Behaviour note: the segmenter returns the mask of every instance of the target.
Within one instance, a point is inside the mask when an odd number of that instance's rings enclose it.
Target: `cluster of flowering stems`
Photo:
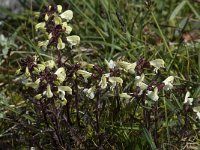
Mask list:
[[[73,85],[69,82],[72,80],[79,79],[81,82],[78,88],[90,99],[94,99],[96,90],[99,88],[103,90],[109,91],[111,93],[115,91],[116,86],[123,88],[123,74],[130,74],[131,76],[134,74],[139,74],[141,75],[135,75],[134,87],[135,85],[137,90],[133,93],[129,93],[123,92],[119,93],[120,99],[132,99],[133,97],[140,96],[145,93],[148,98],[153,101],[158,101],[159,98],[158,93],[161,89],[169,90],[173,88],[174,77],[170,76],[160,83],[155,82],[149,83],[145,80],[145,75],[144,73],[140,74],[139,70],[140,65],[139,62],[131,63],[123,61],[119,61],[115,62],[111,60],[105,62],[107,66],[106,68],[97,65],[89,64],[83,66],[80,64],[64,64],[59,69],[56,64],[53,60],[44,61],[40,61],[38,57],[27,57],[25,60],[21,61],[21,69],[17,72],[23,72],[21,77],[23,80],[23,84],[28,88],[32,88],[35,94],[34,98],[38,100],[48,99],[55,98],[63,104],[66,104],[67,100],[65,96],[67,94],[72,95],[72,87]],[[164,61],[160,59],[149,61],[142,60],[146,63],[142,65],[148,67],[154,67],[154,71],[158,72],[159,69],[164,67]]]
[[[144,104],[150,101],[156,102],[159,98],[159,91],[164,90],[170,90],[173,88],[174,76],[169,76],[164,80],[159,82],[157,78],[150,80],[145,78],[145,69],[147,70],[153,68],[153,73],[155,77],[159,75],[160,69],[165,68],[163,59],[156,59],[151,61],[147,61],[143,59],[138,60],[137,62],[131,63],[125,61],[119,60],[115,62],[111,60],[109,62],[105,60],[106,67],[100,67],[99,65],[89,64],[74,64],[58,62],[53,60],[42,61],[36,56],[34,57],[29,57],[22,61],[21,62],[21,67],[18,73],[21,73],[21,78],[26,88],[32,89],[32,93],[35,100],[43,101],[44,100],[52,100],[56,101],[57,108],[66,105],[68,98],[73,98],[76,94],[77,90],[83,95],[89,99],[94,99],[99,90],[105,91],[110,95],[115,92],[116,88],[119,89],[118,94],[121,99],[130,100],[141,97],[148,97],[144,99]],[[48,6],[43,14],[40,16],[44,18],[44,21],[39,23],[35,26],[37,32],[39,30],[49,39],[38,42],[38,46],[43,48],[44,50],[52,48],[59,51],[59,56],[62,49],[66,49],[67,43],[70,48],[79,44],[80,40],[79,36],[75,35],[70,35],[72,28],[69,23],[73,16],[73,12],[69,10],[62,12],[62,8],[61,4],[56,6]],[[127,92],[123,91],[123,87],[125,86],[124,80],[130,76],[134,76],[134,90]],[[184,103],[191,104],[193,99],[189,98],[189,94],[187,92]],[[198,107],[194,107],[194,111],[200,119],[200,112]],[[79,82],[76,90],[73,89],[75,82],[75,80]],[[61,60],[60,55],[57,59]]]
[[[48,6],[46,9],[44,13],[41,13],[41,17],[43,21],[39,23],[35,26],[36,31],[40,31],[39,30],[47,37],[47,40],[41,41],[38,42],[38,46],[43,48],[45,50],[51,46],[57,48],[55,49],[61,50],[65,48],[66,46],[65,42],[66,43],[68,43],[70,47],[77,45],[80,41],[80,37],[76,35],[68,35],[71,33],[72,29],[73,28],[69,25],[69,21],[73,18],[73,12],[70,10],[69,10],[62,12],[62,6],[60,5],[56,5],[58,6]]]

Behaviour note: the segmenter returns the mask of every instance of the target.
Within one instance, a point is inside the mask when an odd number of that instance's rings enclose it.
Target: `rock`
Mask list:
[[[23,11],[24,10],[19,1],[20,0],[0,0],[0,7],[8,8],[10,10],[15,13],[18,13]]]

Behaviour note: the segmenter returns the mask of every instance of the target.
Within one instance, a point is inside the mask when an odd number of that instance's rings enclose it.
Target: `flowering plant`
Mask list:
[[[24,59],[20,63],[20,68],[17,72],[24,86],[23,93],[29,104],[33,106],[33,111],[35,114],[35,122],[40,130],[40,134],[46,134],[48,139],[39,139],[35,141],[35,145],[40,145],[42,143],[48,143],[49,139],[53,144],[54,148],[65,149],[77,148],[84,149],[88,146],[92,148],[109,148],[107,141],[113,142],[116,139],[106,131],[113,130],[113,126],[118,125],[118,119],[123,124],[139,124],[138,127],[143,127],[149,131],[154,130],[154,139],[157,145],[159,142],[157,139],[158,127],[162,128],[165,125],[158,125],[158,117],[164,120],[166,116],[162,115],[166,110],[166,101],[162,99],[163,93],[169,94],[172,91],[175,78],[173,75],[166,77],[163,72],[165,72],[165,63],[162,59],[148,60],[142,58],[134,62],[128,62],[121,59],[105,61],[103,65],[86,63],[74,63],[73,59],[63,61],[63,50],[70,49],[80,43],[80,37],[76,35],[69,35],[73,28],[69,25],[69,21],[73,18],[73,12],[69,10],[62,12],[62,5],[48,6],[45,11],[41,14],[42,22],[36,24],[35,28],[38,33],[44,35],[43,40],[38,42],[38,46],[45,50],[53,52],[55,57],[50,60],[44,60],[39,56],[30,56]],[[184,103],[191,105],[193,100],[187,92]],[[194,107],[194,111],[199,118],[199,109]],[[123,112],[129,111],[128,115]],[[107,122],[104,118],[111,121]],[[163,111],[163,102],[165,107]]]

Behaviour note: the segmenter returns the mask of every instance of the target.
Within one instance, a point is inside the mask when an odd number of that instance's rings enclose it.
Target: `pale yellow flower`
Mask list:
[[[157,74],[157,71],[161,68],[166,68],[164,67],[165,61],[164,63],[163,59],[157,59],[150,61],[150,65],[156,68],[154,70]]]
[[[29,82],[25,83],[25,86],[30,87],[36,90],[37,89],[38,89],[40,82],[40,78],[38,79],[34,82]]]
[[[37,32],[38,30],[39,29],[47,29],[45,28],[46,24],[45,22],[41,22],[41,23],[36,24],[35,28]]]
[[[84,70],[79,70],[78,69],[77,74],[82,75],[85,80],[86,82],[88,78],[91,77],[92,73],[88,72]]]
[[[82,91],[87,94],[86,95],[86,96],[91,99],[93,99],[95,96],[95,92],[94,94],[95,90],[95,87],[92,87],[88,89],[87,88]]]
[[[67,40],[69,43],[71,47],[79,44],[80,42],[80,37],[76,35],[71,35],[73,36],[67,36]]]
[[[122,78],[118,77],[109,77],[109,82],[112,84],[111,89],[112,90],[116,87],[117,83],[121,86],[122,86],[123,82]]]
[[[55,62],[53,60],[50,60],[43,62],[44,65],[49,68],[52,69],[55,67]]]
[[[159,98],[158,93],[158,88],[156,86],[153,91],[149,91],[148,90],[147,95],[151,100],[155,101],[158,101]]]
[[[163,83],[165,84],[164,88],[165,90],[169,90],[173,88],[173,84],[172,86],[174,80],[174,76],[170,76],[164,80]]]
[[[200,121],[200,106],[197,106],[193,108],[193,111],[196,112],[197,116],[197,117]]]
[[[103,74],[101,78],[101,80],[99,84],[100,87],[101,85],[101,89],[106,89],[107,85],[107,77],[109,77],[109,74]]]
[[[64,22],[62,25],[62,27],[68,35],[69,34],[70,34],[72,30],[72,27],[67,24],[67,22]]]
[[[33,97],[37,100],[40,100],[42,98],[42,94],[38,94],[35,96]]]
[[[123,69],[123,70],[132,74],[136,73],[135,72],[136,62],[134,63],[129,63],[124,61],[120,61],[117,63],[119,67]]]
[[[109,61],[109,63],[106,59],[105,62],[109,69],[114,69],[116,67],[116,63],[112,60]]]
[[[55,73],[57,76],[57,78],[61,83],[65,80],[66,76],[65,69],[62,67],[58,68],[58,69]]]
[[[192,105],[193,99],[194,98],[188,98],[190,97],[190,93],[191,92],[187,91],[185,96],[184,103],[189,103],[187,104]]]
[[[121,97],[119,98],[125,99],[129,99],[133,97],[131,96],[126,93],[122,93],[118,95]]]
[[[73,17],[73,12],[71,10],[67,10],[61,14],[60,13],[60,17],[63,19],[66,19],[67,21],[67,22],[71,20]]]

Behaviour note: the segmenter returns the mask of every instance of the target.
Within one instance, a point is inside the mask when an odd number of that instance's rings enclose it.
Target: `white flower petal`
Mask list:
[[[67,10],[61,14],[60,13],[60,17],[67,20],[68,21],[70,21],[73,17],[73,12],[71,10]]]
[[[197,106],[193,108],[193,110],[196,114],[198,119],[200,120],[200,106]]]

